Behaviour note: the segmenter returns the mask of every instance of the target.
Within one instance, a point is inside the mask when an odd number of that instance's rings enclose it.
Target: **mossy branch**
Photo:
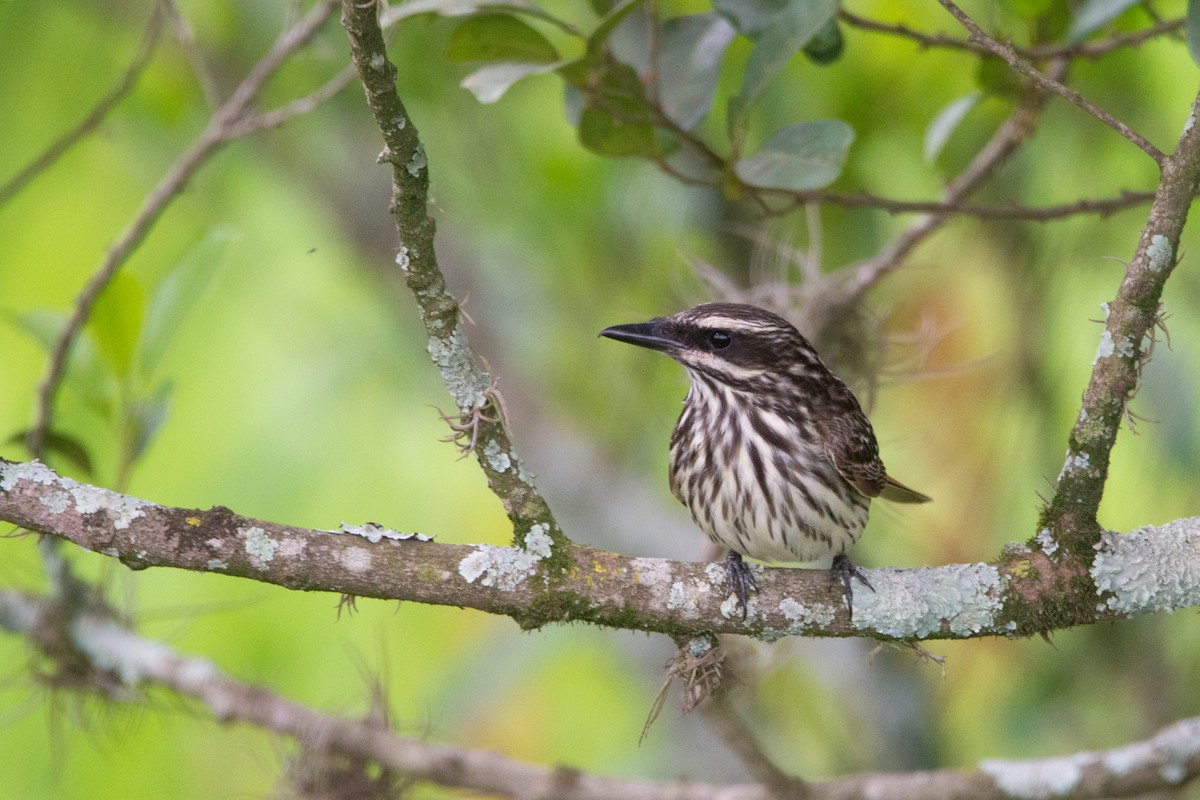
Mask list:
[[[0,462],[0,520],[64,539],[121,561],[131,568],[168,567],[247,578],[295,589],[472,608],[510,617],[525,628],[578,620],[608,627],[689,636],[711,632],[744,634],[768,641],[791,635],[834,637],[862,636],[901,641],[1026,635],[1122,617],[1200,606],[1200,517],[1120,535],[1109,533],[1087,559],[1047,543],[1043,549],[1014,546],[993,563],[956,564],[933,568],[864,570],[876,591],[856,593],[852,620],[825,570],[773,568],[758,572],[759,593],[751,598],[745,621],[730,602],[725,564],[628,557],[575,544],[553,550],[550,536],[537,528],[528,533],[523,547],[440,544],[373,525],[345,526],[335,531],[311,530],[243,517],[223,507],[204,510],[168,507],[62,477],[40,463]]]
[[[342,0],[342,22],[350,39],[352,59],[365,88],[367,103],[386,145],[378,160],[392,166],[393,186],[391,210],[395,218],[399,239],[396,262],[416,302],[428,339],[428,350],[458,408],[458,418],[449,420],[465,451],[475,454],[491,489],[499,497],[513,525],[516,544],[521,547],[530,531],[549,536],[557,544],[568,544],[550,510],[518,456],[506,430],[502,404],[492,378],[479,364],[468,342],[458,302],[447,289],[434,249],[435,223],[428,213],[430,170],[418,130],[396,90],[396,69],[389,59],[375,3]]]

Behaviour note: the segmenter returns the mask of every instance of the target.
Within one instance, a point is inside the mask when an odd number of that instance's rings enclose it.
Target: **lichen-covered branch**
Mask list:
[[[396,70],[388,57],[375,3],[343,0],[342,21],[350,39],[352,58],[364,86],[369,107],[386,145],[378,160],[392,165],[393,179],[392,210],[400,237],[396,262],[415,299],[428,337],[428,350],[458,408],[458,420],[449,420],[465,451],[474,452],[493,492],[499,497],[514,527],[515,540],[519,546],[532,531],[549,536],[557,544],[567,544],[549,509],[517,455],[506,430],[502,404],[492,379],[478,364],[467,339],[458,302],[448,291],[434,251],[435,222],[428,214],[429,170],[424,148],[415,125],[396,90]]]
[[[523,547],[441,544],[374,525],[344,526],[334,531],[309,530],[243,517],[223,507],[204,510],[168,507],[62,477],[40,463],[0,462],[0,520],[65,539],[138,569],[162,566],[248,578],[289,588],[473,608],[510,617],[526,628],[577,620],[616,628],[663,632],[677,637],[709,633],[740,633],[771,641],[786,636],[867,636],[888,640],[903,640],[1025,635],[1121,617],[1200,606],[1200,517],[1118,535],[1109,533],[1088,559],[1056,548],[1050,539],[1044,549],[1014,546],[995,562],[906,569],[864,570],[875,590],[856,592],[852,620],[838,591],[831,590],[828,571],[784,568],[762,569],[744,621],[728,596],[725,565],[629,557],[573,544],[552,554],[550,535],[536,528],[528,533]],[[550,561],[555,554],[567,565]]]
[[[703,783],[684,780],[659,781],[597,776],[564,767],[556,768],[522,762],[501,754],[401,737],[378,721],[342,717],[317,711],[263,687],[248,684],[226,674],[209,660],[184,655],[159,642],[142,638],[101,605],[63,610],[58,600],[0,591],[0,629],[26,637],[49,661],[70,664],[75,675],[90,675],[93,685],[114,697],[137,699],[142,688],[162,687],[203,704],[217,720],[241,722],[293,738],[309,750],[354,756],[413,779],[523,800],[595,800],[637,797],[647,800],[768,800],[779,795],[768,785]],[[949,769],[897,774],[863,773],[803,786],[806,800],[843,800],[882,796],[895,800],[939,800],[966,797],[982,800],[1013,798],[1094,798],[1138,795],[1180,787],[1200,776],[1200,719],[1185,719],[1164,728],[1148,739],[1109,750],[1027,761],[987,760],[969,770]]]
[[[1048,533],[1068,549],[1085,555],[1099,537],[1101,528],[1096,516],[1107,477],[1111,451],[1138,384],[1143,366],[1150,357],[1160,319],[1160,298],[1165,284],[1177,263],[1180,238],[1200,179],[1200,126],[1194,124],[1200,109],[1199,93],[1175,151],[1163,160],[1160,183],[1135,252],[1114,300],[1105,307],[1106,321],[1093,363],[1093,370],[1070,436],[1065,464],[1058,479],[1056,494],[1042,518]]]

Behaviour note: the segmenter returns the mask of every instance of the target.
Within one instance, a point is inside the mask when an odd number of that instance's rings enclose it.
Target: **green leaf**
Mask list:
[[[665,115],[685,130],[692,130],[709,111],[715,93],[723,55],[735,32],[731,25],[721,16],[710,13],[669,19],[664,23],[659,39],[659,60],[656,84],[658,98]]]
[[[828,20],[826,24],[803,48],[804,53],[814,64],[825,65],[834,62],[842,55],[844,43],[836,15]]]
[[[1185,31],[1188,50],[1194,62],[1200,65],[1200,0],[1188,0]]]
[[[729,128],[732,139],[741,139],[737,132],[744,124],[749,108],[760,98],[770,81],[785,67],[792,57],[814,38],[835,14],[837,6],[836,0],[789,0],[787,6],[775,15],[769,27],[763,32],[750,56],[746,68],[741,93],[730,102]]]
[[[170,396],[174,385],[167,381],[158,385],[151,394],[140,399],[130,411],[129,419],[131,443],[128,455],[129,462],[132,464],[138,461],[154,438],[167,416]]]
[[[847,124],[838,120],[825,120],[790,125],[774,133],[753,156],[738,161],[734,166],[735,175],[745,183],[754,187],[800,191],[816,190],[827,186],[839,176],[848,149],[854,138],[854,130]]]
[[[924,157],[927,162],[934,162],[954,131],[966,116],[978,103],[982,96],[980,92],[973,92],[952,102],[946,106],[937,114],[928,127],[924,139]]]
[[[234,230],[226,226],[217,226],[210,230],[184,254],[180,260],[159,282],[150,301],[138,346],[140,375],[148,380],[160,363],[167,348],[188,315],[215,286],[223,270],[226,257],[236,237]]]
[[[474,94],[479,103],[490,104],[496,102],[506,93],[511,86],[521,79],[533,75],[552,72],[562,64],[533,64],[512,62],[506,63],[492,64],[482,67],[464,78],[460,85]]]
[[[59,457],[74,467],[84,476],[90,478],[95,476],[92,459],[85,445],[78,439],[62,432],[51,429],[46,432],[43,441],[44,459],[53,465],[53,457]],[[6,442],[11,445],[23,445],[30,431],[26,430],[15,434]]]
[[[146,297],[144,288],[138,280],[126,272],[118,272],[103,291],[93,309],[88,325],[94,337],[97,349],[119,379],[125,379],[130,376],[146,312]]]
[[[98,356],[89,330],[85,328],[76,339],[69,356],[63,385],[78,396],[91,408],[106,419],[110,417],[114,408],[117,394],[115,379]],[[66,323],[66,314],[42,310],[16,315],[13,319],[17,326],[33,337],[50,353]]]
[[[715,11],[722,16],[742,35],[754,40],[773,25],[776,17],[788,4],[789,0],[714,0],[713,5]]]
[[[588,60],[594,63],[600,59],[606,48],[610,34],[628,15],[643,4],[644,0],[626,0],[606,15],[588,37],[587,44]]]
[[[1067,34],[1067,41],[1072,42],[1078,42],[1105,25],[1114,20],[1131,7],[1138,4],[1139,0],[1086,0],[1073,16]]]
[[[590,150],[602,155],[618,157],[625,156],[636,156],[654,158],[660,156],[661,150],[658,144],[654,128],[648,124],[628,124],[617,121],[612,114],[602,108],[585,108],[580,118],[579,135],[581,143]]]
[[[544,35],[527,24],[507,14],[485,14],[469,18],[457,25],[449,35],[444,52],[444,59],[454,63],[489,61],[503,61],[542,64],[559,61],[559,53]]]

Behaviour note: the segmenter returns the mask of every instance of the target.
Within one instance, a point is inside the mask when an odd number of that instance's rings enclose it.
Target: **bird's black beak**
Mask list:
[[[634,323],[610,326],[601,331],[599,335],[605,337],[663,352],[683,348],[683,343],[667,334],[662,320],[653,320],[645,323]]]

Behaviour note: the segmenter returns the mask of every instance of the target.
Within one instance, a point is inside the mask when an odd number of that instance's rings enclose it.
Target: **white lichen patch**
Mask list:
[[[266,571],[269,567],[269,562],[273,560],[279,543],[273,539],[261,527],[238,528],[238,535],[245,540],[244,549],[250,557],[252,565],[260,571]]]
[[[474,551],[459,562],[458,573],[470,584],[478,580],[482,586],[495,587],[504,591],[511,591],[536,573],[540,562],[551,554],[552,542],[547,525],[535,524],[525,536],[525,547],[500,547],[489,545],[477,545]]]
[[[1049,556],[1053,556],[1059,548],[1059,545],[1052,533],[1048,528],[1042,528],[1038,533],[1035,538],[1044,553]]]
[[[1151,243],[1147,249],[1148,267],[1151,271],[1160,272],[1171,268],[1173,259],[1173,247],[1165,236],[1160,234],[1152,236]]]
[[[396,541],[412,540],[424,542],[432,541],[432,536],[419,533],[400,532],[373,522],[367,522],[360,525],[349,525],[343,521],[338,530],[331,530],[326,532],[337,534],[342,533],[360,536],[375,544],[385,539],[398,540]]]
[[[1124,535],[1114,532],[1104,532],[1091,568],[1091,574],[1101,598],[1098,609],[1129,615],[1173,610],[1200,604],[1200,518],[1193,517],[1174,521],[1165,525],[1144,527]]]
[[[507,471],[512,465],[512,461],[508,453],[505,452],[496,440],[492,439],[485,444],[483,451],[484,457],[489,465],[494,470],[502,473]]]
[[[54,513],[60,514],[66,511],[70,505],[70,495],[64,491],[55,491],[39,498],[39,502]]]
[[[209,559],[207,562],[207,569],[211,571],[215,571],[222,570],[220,571],[228,570],[228,564],[222,560],[218,559]]]
[[[1102,333],[1095,357],[1092,363],[1094,365],[1102,358],[1111,356],[1114,352],[1115,346],[1110,332],[1106,330]]]
[[[65,513],[72,510],[83,515],[103,512],[116,530],[126,530],[134,520],[145,515],[143,509],[154,505],[143,500],[102,488],[79,483],[69,478],[60,476],[40,462],[0,465],[0,491],[10,491],[23,481],[49,486],[57,485],[61,491],[48,494],[41,503],[55,513]]]
[[[743,610],[742,605],[736,595],[730,593],[722,603],[720,607],[720,612],[722,616],[728,619],[743,619]],[[752,619],[757,606],[757,599],[753,596],[747,599],[745,610],[745,619]]]
[[[1125,336],[1117,345],[1116,350],[1119,355],[1128,358],[1133,356],[1137,353],[1138,349],[1133,340]]]
[[[1004,579],[995,567],[983,563],[972,565],[962,564],[906,570],[888,569],[863,571],[876,590],[855,590],[853,604],[853,622],[858,629],[872,629],[897,638],[923,637],[947,627],[952,634],[966,635],[997,628],[996,614],[1002,609],[1001,597]]]
[[[427,160],[423,144],[419,141],[417,147],[406,167],[407,170],[411,176],[416,177],[427,167]]]
[[[985,760],[980,763],[980,770],[991,777],[999,788],[1008,796],[1025,800],[1046,800],[1071,794],[1078,785],[1084,767],[1094,760],[1093,754],[1082,753],[1066,757],[1024,762],[997,760]]]
[[[1065,458],[1063,468],[1059,476],[1060,481],[1063,476],[1073,472],[1081,473],[1085,475],[1091,475],[1090,454],[1086,452],[1073,454],[1068,451]]]
[[[454,399],[461,412],[466,413],[482,407],[485,402],[485,394],[488,388],[488,380],[475,366],[471,358],[468,343],[460,325],[456,325],[448,334],[441,337],[433,336],[429,339],[427,350],[440,371],[448,391]]]
[[[372,554],[366,549],[361,547],[353,546],[343,551],[340,555],[340,560],[343,566],[348,570],[352,572],[360,573],[369,571],[372,566]]]
[[[634,558],[629,561],[632,572],[632,580],[637,583],[653,587],[663,586],[671,579],[672,573],[668,560],[653,558]]]
[[[832,623],[836,614],[836,610],[833,606],[823,603],[818,603],[810,607],[792,598],[786,598],[779,603],[779,610],[789,622],[799,629],[815,626],[826,626]]]
[[[408,272],[411,266],[411,261],[408,247],[401,245],[395,258],[395,262],[402,272]]]

